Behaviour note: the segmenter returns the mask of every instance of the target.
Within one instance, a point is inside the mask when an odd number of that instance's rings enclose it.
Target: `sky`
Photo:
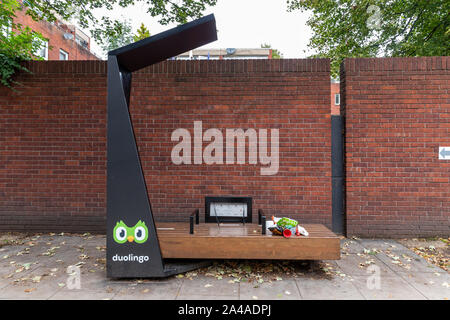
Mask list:
[[[260,48],[261,44],[267,43],[282,53],[284,58],[303,58],[313,53],[307,49],[307,44],[312,33],[306,22],[310,13],[302,13],[298,10],[291,12],[287,12],[286,0],[218,0],[217,5],[206,10],[205,15],[214,13],[218,32],[218,40],[201,48]],[[160,25],[157,20],[146,13],[145,6],[137,4],[133,7],[112,11],[101,10],[96,12],[97,15],[108,15],[113,18],[128,18],[133,26],[133,33],[137,30],[142,22],[146,25],[152,35],[169,29],[177,25]],[[94,42],[90,48],[99,55],[103,52]]]

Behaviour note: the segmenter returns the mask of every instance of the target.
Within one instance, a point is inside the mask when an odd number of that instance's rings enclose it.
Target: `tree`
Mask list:
[[[283,54],[278,50],[277,49],[273,49],[271,45],[266,43],[262,44],[261,43],[261,48],[267,48],[272,49],[272,59],[279,59],[283,58]]]
[[[316,51],[315,57],[329,57],[332,62],[332,76],[339,76],[339,65],[345,57],[408,56],[437,56],[450,54],[450,2],[446,0],[329,0],[287,0],[289,12],[297,9],[313,12],[306,24],[314,31],[308,47]]]
[[[15,17],[14,13],[18,10],[23,10],[36,21],[43,20],[54,22],[58,16],[62,20],[72,21],[82,28],[90,31],[92,38],[101,46],[106,45],[109,40],[124,34],[124,28],[123,21],[112,19],[107,15],[97,17],[93,12],[103,8],[109,11],[130,7],[137,4],[143,5],[150,16],[158,18],[158,22],[164,25],[171,23],[185,24],[188,20],[201,17],[207,6],[214,6],[218,0],[180,0],[174,1],[162,0],[37,0],[1,0],[0,7],[0,30],[8,28],[11,20]],[[34,34],[36,38],[43,37],[22,26],[13,23],[13,34],[20,38],[12,40],[5,40],[5,37],[0,38],[0,51],[4,56],[6,51],[12,60],[6,64],[0,63],[1,84],[11,84],[11,76],[18,67],[12,67],[19,65],[21,61],[32,59],[35,41],[31,41],[30,34]],[[27,36],[29,41],[23,41]],[[31,47],[28,43],[34,43]]]
[[[151,36],[149,35],[151,35],[149,31],[142,22],[140,26],[140,27],[137,31],[137,32],[133,37],[133,38],[135,42],[146,38]]]
[[[129,20],[123,19],[120,23],[121,27],[116,33],[108,35],[104,40],[104,44],[102,46],[103,51],[106,53],[113,50],[131,43],[134,42],[131,23]]]
[[[13,19],[15,16],[16,11],[20,9],[20,4],[15,0],[2,0],[0,7],[0,82],[2,85],[10,87],[12,82],[11,78],[16,70],[20,70],[29,71],[20,64],[21,61],[36,59],[41,59],[35,54],[40,48],[45,39],[38,33],[33,32],[28,26],[24,26],[20,24],[15,23]]]

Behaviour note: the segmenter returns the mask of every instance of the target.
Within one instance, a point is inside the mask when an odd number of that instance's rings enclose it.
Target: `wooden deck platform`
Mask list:
[[[163,258],[190,259],[266,259],[289,260],[335,260],[340,259],[340,238],[324,226],[317,224],[310,224],[302,225],[309,233],[308,237],[303,236],[287,238],[273,235],[268,230],[266,235],[261,235],[261,227],[256,224],[223,224],[219,225],[212,223],[202,223],[195,226],[194,234],[189,234],[189,223],[157,223],[156,225]]]

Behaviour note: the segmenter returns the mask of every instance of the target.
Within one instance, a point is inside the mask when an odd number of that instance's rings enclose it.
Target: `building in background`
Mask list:
[[[16,17],[14,20],[15,23],[19,23],[25,26],[29,26],[33,31],[41,33],[47,40],[36,54],[46,60],[100,60],[100,57],[98,56],[90,50],[90,37],[88,36],[78,28],[76,26],[70,25],[61,20],[50,22],[44,20],[38,21],[34,21],[30,16],[25,14],[26,10],[27,1],[23,0],[23,9],[16,12]]]
[[[331,114],[334,115],[340,115],[340,84],[339,80],[331,79]]]
[[[181,54],[174,58],[174,60],[205,60],[240,59],[272,59],[272,49],[268,48],[228,48],[224,49],[197,49]]]

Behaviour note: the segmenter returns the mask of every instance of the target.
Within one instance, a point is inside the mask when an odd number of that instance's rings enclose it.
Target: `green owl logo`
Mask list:
[[[113,235],[115,242],[122,244],[127,242],[135,242],[139,244],[145,243],[148,238],[148,229],[145,223],[140,220],[137,223],[134,227],[129,227],[122,221],[117,222],[115,228],[114,226]]]

